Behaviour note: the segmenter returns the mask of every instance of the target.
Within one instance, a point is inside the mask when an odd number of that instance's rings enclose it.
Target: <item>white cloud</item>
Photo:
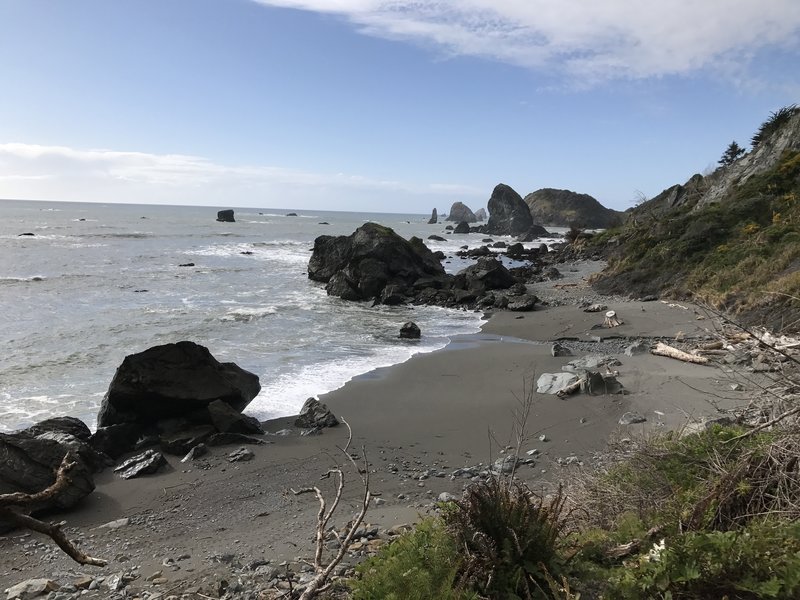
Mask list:
[[[425,184],[383,180],[343,173],[319,173],[275,166],[223,165],[203,157],[174,154],[158,154],[97,149],[84,150],[63,146],[51,146],[20,143],[0,143],[0,198],[148,203],[161,202],[180,204],[222,204],[243,206],[324,208],[405,212],[407,204],[394,211],[391,201],[417,197],[413,210],[426,211],[438,201],[451,202],[464,196],[483,197],[486,191],[459,184]]]
[[[570,79],[590,82],[618,78],[639,78],[688,73],[750,58],[759,49],[775,46],[796,47],[800,38],[800,2],[795,0],[671,0],[658,2],[642,0],[259,0],[253,0],[264,5],[298,9],[339,15],[348,19],[364,33],[385,38],[436,44],[445,54],[478,56],[566,75]]]

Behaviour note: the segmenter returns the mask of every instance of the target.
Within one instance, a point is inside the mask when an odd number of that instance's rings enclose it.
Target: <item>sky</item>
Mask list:
[[[445,212],[458,200],[475,209],[485,206],[496,183],[504,182],[523,195],[547,186],[591,194],[606,206],[623,210],[698,172],[711,171],[731,140],[743,146],[772,111],[800,101],[800,0],[183,0],[0,0],[0,198],[416,213]]]

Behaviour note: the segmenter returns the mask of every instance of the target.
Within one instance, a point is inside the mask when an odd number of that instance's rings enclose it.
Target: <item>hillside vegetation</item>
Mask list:
[[[655,294],[696,300],[726,311],[752,323],[757,322],[779,330],[796,330],[800,325],[800,167],[800,109],[789,107],[773,114],[754,137],[755,148],[748,154],[708,176],[695,175],[684,185],[671,188],[632,211],[625,224],[585,242],[592,251],[601,250],[609,259],[609,267],[592,282],[600,292],[638,295]]]

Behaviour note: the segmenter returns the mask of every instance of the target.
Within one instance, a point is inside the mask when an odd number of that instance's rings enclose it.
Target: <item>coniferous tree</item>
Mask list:
[[[732,141],[726,149],[718,163],[724,167],[728,166],[745,153],[745,149],[739,146],[736,141]]]

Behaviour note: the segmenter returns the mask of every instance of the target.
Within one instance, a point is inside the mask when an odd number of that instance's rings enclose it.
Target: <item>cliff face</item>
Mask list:
[[[623,213],[605,207],[592,196],[567,190],[544,188],[527,195],[524,199],[531,212],[534,222],[547,226],[568,227],[573,226],[581,228],[604,229],[620,225],[623,221]]]
[[[596,237],[591,243],[593,251],[604,251],[609,261],[608,267],[593,283],[599,291],[637,296],[651,294],[695,300],[736,315],[750,324],[762,324],[777,330],[800,331],[800,168],[800,110],[762,138],[750,153],[707,176],[695,175],[682,185],[672,186],[651,200],[631,210],[624,225]]]

